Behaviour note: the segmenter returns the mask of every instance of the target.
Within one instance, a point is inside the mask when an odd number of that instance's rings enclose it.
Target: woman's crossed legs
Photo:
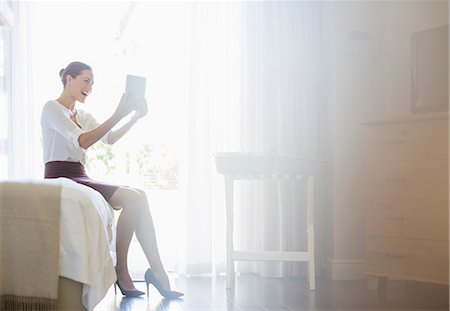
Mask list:
[[[144,191],[130,187],[120,187],[113,195],[109,201],[114,209],[122,209],[117,224],[116,246],[117,258],[116,272],[118,280],[122,288],[126,290],[136,290],[129,274],[127,260],[129,247],[134,231],[141,246],[149,264],[153,272],[158,280],[166,290],[171,291],[168,277],[163,267],[158,249],[154,226],[147,197]]]

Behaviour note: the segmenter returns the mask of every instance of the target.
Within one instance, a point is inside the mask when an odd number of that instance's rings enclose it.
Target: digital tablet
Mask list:
[[[145,98],[146,84],[146,78],[144,77],[132,75],[127,75],[126,80],[126,93],[132,93],[138,98]]]

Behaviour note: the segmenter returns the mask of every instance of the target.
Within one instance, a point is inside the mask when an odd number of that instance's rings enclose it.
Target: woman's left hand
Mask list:
[[[137,102],[135,112],[132,118],[133,120],[137,120],[143,117],[148,114],[148,109],[147,102],[145,98],[144,98],[136,100],[139,102]]]

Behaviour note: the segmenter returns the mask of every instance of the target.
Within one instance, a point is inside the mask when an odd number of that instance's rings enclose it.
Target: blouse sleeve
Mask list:
[[[90,113],[83,111],[83,121],[82,121],[85,128],[85,131],[90,131],[94,129],[100,125],[97,121]],[[110,132],[107,132],[101,139],[101,141],[106,144],[110,144],[108,140],[108,137]]]
[[[63,136],[72,140],[73,144],[77,147],[82,148],[79,144],[79,137],[84,131],[77,126],[73,121],[64,114],[64,111],[52,105],[48,104],[44,106],[42,116],[42,122],[46,127],[54,130]]]

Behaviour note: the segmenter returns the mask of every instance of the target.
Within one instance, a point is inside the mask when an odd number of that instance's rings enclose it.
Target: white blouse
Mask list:
[[[50,100],[43,107],[41,118],[41,124],[43,140],[44,163],[55,161],[79,162],[85,166],[85,156],[86,150],[80,147],[78,139],[81,134],[92,130],[100,125],[91,114],[82,110],[77,110],[76,119],[81,128],[70,119],[71,111],[55,100]],[[103,143],[108,143],[108,133],[102,139]]]

